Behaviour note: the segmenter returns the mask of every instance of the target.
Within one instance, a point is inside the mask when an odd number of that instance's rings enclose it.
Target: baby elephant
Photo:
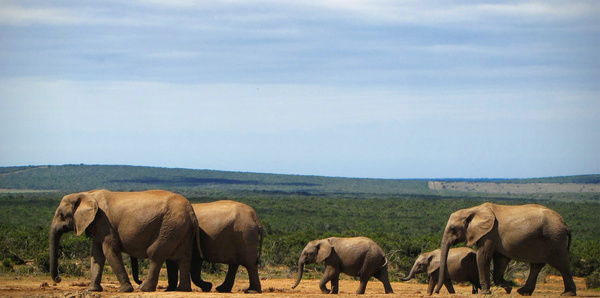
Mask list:
[[[449,249],[447,265],[448,273],[449,278],[444,278],[444,284],[450,294],[456,293],[452,285],[452,281],[461,282],[469,281],[472,285],[472,293],[476,295],[481,287],[479,280],[476,257],[476,252],[467,246]],[[414,277],[417,273],[428,273],[428,287],[427,291],[428,295],[432,295],[435,286],[439,276],[439,267],[441,250],[439,249],[433,251],[421,254],[415,262],[409,274],[406,278],[400,280],[407,281]]]
[[[360,285],[355,294],[364,294],[368,280],[372,277],[379,279],[383,283],[386,293],[394,293],[388,278],[387,259],[383,251],[373,240],[365,237],[343,238],[332,237],[326,239],[314,240],[308,243],[301,253],[298,264],[298,277],[296,282],[292,289],[294,289],[301,281],[305,264],[325,262],[326,266],[324,274],[319,283],[320,288],[323,293],[330,293],[337,294],[339,289],[339,279],[340,271],[350,276],[359,277],[360,281]],[[326,284],[331,281],[331,290],[327,289]]]

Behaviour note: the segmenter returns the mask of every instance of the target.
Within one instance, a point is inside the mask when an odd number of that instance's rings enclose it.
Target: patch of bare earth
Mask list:
[[[193,292],[163,292],[168,283],[165,279],[159,281],[159,288],[156,292],[146,293],[137,289],[132,293],[121,293],[117,291],[119,285],[115,278],[105,278],[102,284],[104,291],[99,293],[87,292],[86,288],[89,280],[85,278],[63,278],[62,283],[54,283],[47,275],[38,277],[0,277],[0,297],[195,297],[199,295],[210,297],[224,297],[253,295],[243,293],[243,289],[248,288],[248,281],[241,279],[237,281],[231,294],[224,294],[215,292],[203,293],[195,286]],[[263,292],[260,296],[277,297],[306,296],[311,297],[330,297],[320,293],[317,279],[309,280],[303,280],[297,288],[292,291],[293,279],[267,279],[262,281]],[[384,289],[381,283],[377,281],[370,281],[367,287],[366,294],[360,297],[390,297],[394,296],[413,297],[427,297],[426,291],[427,285],[414,282],[397,282],[391,283],[395,293],[391,295],[384,294]],[[546,283],[538,283],[534,296],[541,297],[557,297],[563,292],[562,278],[558,276],[546,277]],[[473,297],[470,284],[455,285],[456,294],[450,295],[443,287],[441,293],[433,296],[438,297]],[[360,282],[352,280],[340,280],[340,296],[353,295]],[[588,297],[600,297],[600,292],[585,289],[584,278],[576,278],[576,282],[579,296]],[[502,288],[494,287],[492,297],[519,297],[515,288],[510,296]],[[211,281],[217,285],[221,280]]]

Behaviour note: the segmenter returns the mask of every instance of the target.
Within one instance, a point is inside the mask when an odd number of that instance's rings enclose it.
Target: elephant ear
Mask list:
[[[467,239],[467,246],[471,246],[475,244],[481,237],[490,232],[493,227],[495,223],[495,215],[491,209],[487,204],[486,204],[473,208],[473,212],[467,218],[467,231],[466,235]]]
[[[78,236],[82,234],[95,218],[98,208],[97,200],[88,194],[81,194],[77,199],[74,206],[74,215],[73,215],[75,223],[75,234]]]
[[[332,245],[329,238],[324,240],[319,243],[319,249],[316,258],[316,263],[320,263],[322,262],[330,256],[332,251]]]
[[[439,269],[440,257],[439,253],[436,253],[436,251],[432,252],[430,252],[427,258],[427,264],[428,264],[427,268],[427,272],[428,274],[432,274],[434,272]]]
[[[440,261],[439,258],[432,260],[427,268],[427,273],[431,275],[432,274],[439,269],[440,265]]]

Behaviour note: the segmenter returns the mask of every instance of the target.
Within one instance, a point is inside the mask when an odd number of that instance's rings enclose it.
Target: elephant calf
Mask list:
[[[326,239],[314,240],[308,243],[301,253],[298,264],[298,277],[293,289],[300,283],[302,277],[305,264],[325,262],[326,266],[325,272],[319,284],[320,288],[323,293],[330,293],[337,294],[339,289],[339,279],[340,271],[350,276],[359,277],[360,281],[360,285],[355,294],[364,294],[368,280],[372,277],[379,279],[383,283],[386,293],[394,293],[390,284],[387,267],[388,262],[382,249],[372,240],[365,237],[343,238],[332,237]],[[331,290],[327,289],[326,284],[331,281]]]
[[[450,294],[456,293],[452,285],[452,281],[461,282],[469,281],[472,285],[472,294],[477,294],[479,289],[481,288],[477,266],[477,256],[475,251],[468,247],[450,248],[448,255],[447,268],[448,274],[444,279],[444,284]],[[439,269],[441,249],[421,254],[416,260],[409,274],[406,278],[400,280],[407,281],[413,278],[416,274],[428,272],[428,285],[427,294],[432,295],[434,288],[439,277]]]

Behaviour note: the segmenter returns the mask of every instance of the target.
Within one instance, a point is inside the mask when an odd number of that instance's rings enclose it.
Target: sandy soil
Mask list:
[[[0,297],[195,297],[200,295],[210,297],[224,297],[253,295],[243,293],[243,289],[249,286],[247,280],[241,279],[237,281],[232,294],[223,294],[215,292],[203,293],[196,287],[192,293],[172,292],[163,292],[167,284],[166,280],[160,280],[158,292],[146,293],[137,290],[132,293],[117,293],[118,283],[114,278],[106,277],[103,282],[104,291],[100,293],[89,293],[85,291],[89,280],[82,278],[64,278],[61,283],[55,284],[49,277],[41,276],[39,277],[0,277]],[[293,290],[289,287],[294,283],[294,279],[267,279],[262,281],[263,292],[260,296],[277,297],[308,296],[313,297],[331,297],[320,293],[318,286],[318,280],[303,280],[297,288]],[[363,297],[391,297],[395,296],[412,297],[426,297],[426,285],[413,282],[400,282],[392,283],[395,293],[391,295],[385,295],[383,287],[379,281],[370,281],[366,293]],[[541,297],[558,297],[563,289],[561,277],[550,276],[545,283],[538,283],[534,296]],[[444,287],[441,294],[433,296],[440,297],[473,297],[470,285],[455,285],[456,295],[449,295]],[[358,281],[350,280],[340,280],[340,296],[354,295],[354,292],[358,286]],[[600,297],[600,291],[586,290],[583,278],[577,278],[578,295],[584,297]],[[519,297],[513,289],[512,295],[507,295],[502,288],[493,287],[493,297]]]

